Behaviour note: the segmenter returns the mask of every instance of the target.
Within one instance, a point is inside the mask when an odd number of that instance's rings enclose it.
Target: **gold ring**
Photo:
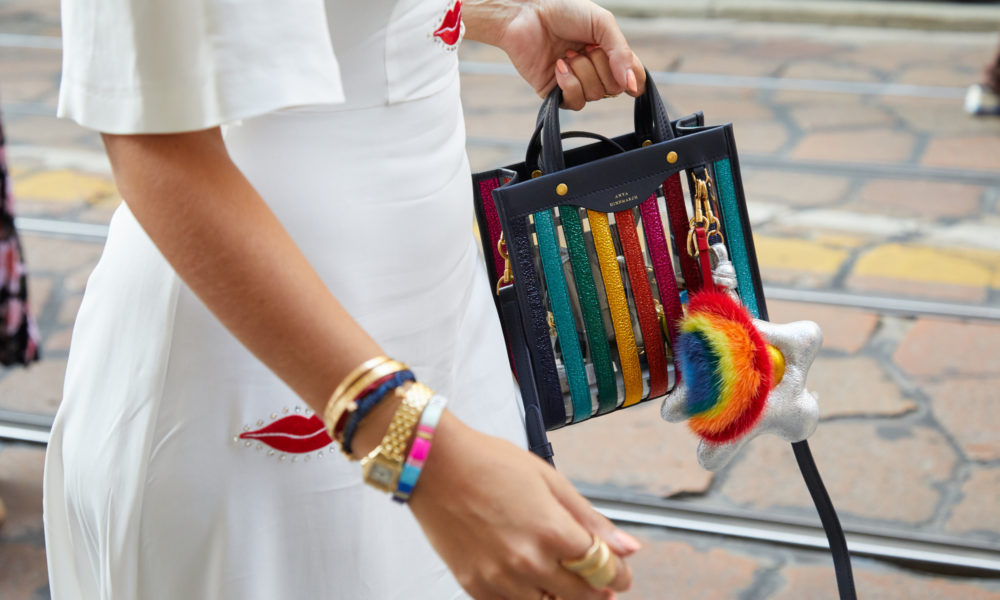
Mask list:
[[[617,94],[604,94],[603,98],[606,99],[619,97],[618,96],[621,94],[619,93]]]
[[[615,579],[617,572],[617,563],[606,542],[595,535],[592,545],[582,557],[578,559],[560,561],[563,567],[573,572],[585,580],[592,587],[597,590],[603,589]]]

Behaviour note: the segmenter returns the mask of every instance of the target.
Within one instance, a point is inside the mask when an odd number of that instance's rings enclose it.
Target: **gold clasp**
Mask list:
[[[496,290],[498,296],[502,286],[513,283],[513,277],[510,260],[505,241],[503,232],[502,231],[497,244],[497,251],[505,261],[504,268],[504,272],[501,278],[497,281]]]
[[[694,199],[694,217],[690,220],[687,241],[687,251],[690,256],[697,257],[700,253],[696,241],[696,231],[699,227],[703,229],[706,235],[713,233],[719,236],[720,242],[724,242],[721,230],[721,222],[713,212],[711,199],[712,179],[706,172],[706,180],[694,179],[695,190]]]

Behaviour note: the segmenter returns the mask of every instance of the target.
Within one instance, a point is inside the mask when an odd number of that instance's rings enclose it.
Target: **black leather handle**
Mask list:
[[[559,106],[562,101],[562,91],[557,85],[549,94],[541,106],[536,123],[536,129],[531,139],[526,157],[526,166],[532,170],[538,168],[537,157],[541,155],[541,163],[546,173],[565,169],[565,160],[561,142],[562,138],[559,117]],[[635,100],[634,111],[635,134],[638,141],[649,140],[655,144],[675,137],[667,112],[651,74],[646,70],[646,91]]]
[[[569,131],[567,132],[562,132],[560,136],[562,140],[574,138],[587,138],[596,140],[608,145],[614,153],[623,153],[627,151],[621,144],[614,140],[601,134],[585,131]],[[530,142],[525,161],[526,169],[530,173],[539,168],[539,161],[541,149],[541,128],[539,127]]]

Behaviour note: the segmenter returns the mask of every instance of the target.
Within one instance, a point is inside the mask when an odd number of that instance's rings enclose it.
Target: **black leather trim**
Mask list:
[[[642,203],[670,176],[678,171],[730,157],[729,147],[725,127],[719,126],[642,148],[636,148],[624,155],[616,154],[594,160],[578,167],[571,166],[563,170],[504,186],[494,192],[503,222],[542,210],[569,204],[603,212],[612,212],[632,208]],[[578,149],[580,153],[568,152],[569,164],[578,164],[576,158],[583,162],[596,150],[598,154],[608,151],[591,148],[602,144],[592,144]],[[555,190],[560,183],[568,185],[568,194],[560,197]],[[665,159],[670,151],[677,153],[677,161],[671,164]],[[622,138],[615,138],[616,142],[622,143]]]

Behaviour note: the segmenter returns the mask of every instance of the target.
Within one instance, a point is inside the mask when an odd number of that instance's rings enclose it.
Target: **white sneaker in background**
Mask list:
[[[965,99],[965,111],[971,115],[995,115],[1000,116],[1000,97],[987,86],[980,84],[969,86]]]

